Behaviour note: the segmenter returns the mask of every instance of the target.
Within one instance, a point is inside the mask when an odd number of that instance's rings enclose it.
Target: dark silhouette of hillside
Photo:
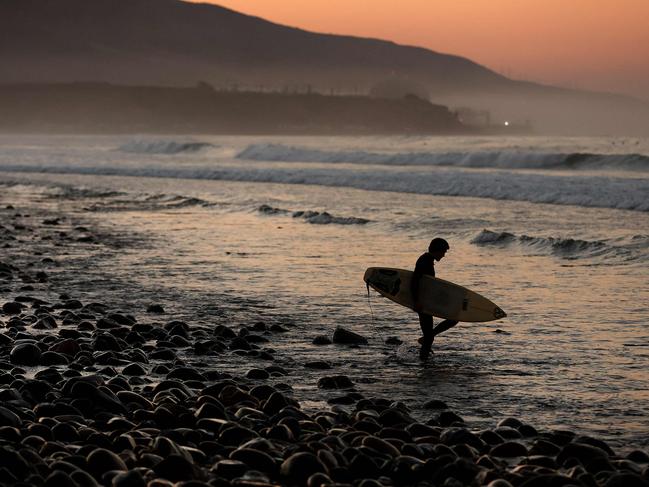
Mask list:
[[[469,107],[479,110],[489,110],[495,123],[530,121],[537,131],[549,133],[649,135],[649,103],[619,95],[583,92],[508,79],[465,58],[375,39],[313,33],[280,25],[214,5],[186,3],[178,0],[0,0],[0,83],[59,83],[90,82],[158,86],[193,86],[201,79],[219,88],[238,86],[257,91],[309,86],[315,91],[326,93],[366,94],[395,83],[406,87],[397,97],[413,92],[449,107]]]
[[[0,85],[0,132],[84,133],[201,133],[226,134],[415,134],[463,133],[468,132],[447,108],[411,95],[401,99],[385,99],[356,96],[327,96],[316,94],[282,94],[214,91],[207,83],[191,88],[117,86],[101,83],[77,83],[73,84],[36,84]]]
[[[420,48],[407,47],[380,40],[313,33],[276,24],[214,5],[185,3],[177,0],[3,0],[0,4],[0,61],[12,68],[0,71],[0,82],[59,82],[100,81],[124,84],[171,85],[192,85],[201,79],[213,84],[232,83],[281,86],[293,83],[310,84],[319,90],[337,86],[343,89],[357,88],[365,92],[377,80],[392,76],[416,77],[426,81],[435,90],[466,88],[510,86],[509,80],[465,58],[441,54]]]

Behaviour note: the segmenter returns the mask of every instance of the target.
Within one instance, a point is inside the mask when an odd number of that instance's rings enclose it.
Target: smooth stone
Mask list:
[[[317,345],[328,345],[332,344],[332,340],[327,336],[323,335],[318,335],[320,336],[316,336],[312,341],[312,344]]]
[[[226,446],[238,446],[250,440],[259,436],[254,430],[237,425],[223,429],[219,435],[219,441]]]
[[[274,391],[262,405],[262,411],[269,415],[273,415],[279,413],[283,408],[288,406],[292,404],[285,395],[280,392]]]
[[[598,459],[608,460],[608,454],[603,450],[595,446],[579,443],[569,443],[563,447],[557,456],[557,461],[559,465],[564,465],[565,461],[571,458],[575,458],[580,461],[584,465]]]
[[[14,346],[10,353],[10,360],[12,364],[31,366],[39,365],[42,353],[39,347],[32,343],[21,343],[15,346]]]
[[[528,450],[526,446],[521,443],[513,441],[507,441],[498,445],[497,445],[490,450],[489,453],[492,456],[504,458],[509,458],[528,455]]]
[[[59,441],[65,443],[69,443],[77,441],[80,439],[79,433],[77,431],[71,424],[65,423],[60,423],[52,427],[52,430],[51,430],[54,440]]]
[[[0,426],[4,427],[7,426],[14,428],[21,428],[23,422],[19,416],[10,410],[0,405]]]
[[[532,445],[529,451],[529,455],[537,455],[556,456],[560,452],[561,448],[557,445],[549,441],[542,439],[537,439]]]
[[[573,439],[574,444],[575,443],[587,444],[599,448],[604,451],[610,456],[615,456],[614,452],[605,441],[587,436],[578,436]]]
[[[378,419],[379,423],[386,427],[391,427],[401,425],[407,425],[415,422],[415,419],[402,410],[395,408],[388,408],[381,413]]]
[[[257,385],[252,388],[248,393],[261,401],[265,401],[275,392],[276,392],[275,388],[267,384],[260,384],[262,385]]]
[[[120,473],[113,477],[111,485],[113,487],[147,487],[147,483],[141,473],[137,470],[130,470],[126,472]]]
[[[277,475],[278,467],[273,458],[265,452],[250,448],[240,448],[230,453],[229,459],[241,461],[253,469],[261,471],[270,475],[271,477]]]
[[[497,479],[492,481],[486,486],[489,487],[513,487],[511,483],[504,479]]]
[[[175,482],[194,479],[196,477],[197,471],[195,467],[188,459],[183,456],[175,454],[171,454],[154,466],[153,471],[162,478]]]
[[[211,470],[214,473],[219,476],[227,479],[231,479],[243,476],[249,468],[244,462],[236,460],[228,459],[223,459],[225,460],[220,460],[215,463]]]
[[[10,426],[0,426],[0,439],[12,443],[19,443],[23,439],[21,432],[18,428]]]
[[[316,473],[327,473],[325,467],[314,454],[307,452],[299,452],[290,456],[283,461],[280,468],[280,473],[289,483],[302,485],[305,484],[310,476]]]
[[[66,365],[70,363],[70,359],[64,355],[59,353],[50,351],[47,351],[42,353],[40,361],[41,365]]]
[[[439,425],[447,427],[456,424],[465,424],[464,420],[460,416],[455,413],[451,411],[443,411],[436,419]]]
[[[317,383],[318,388],[329,389],[336,389],[349,388],[353,387],[353,383],[347,376],[341,375],[334,376],[328,376],[320,378]]]
[[[176,367],[170,371],[167,375],[167,379],[178,379],[184,381],[206,381],[206,377],[201,373],[197,370],[191,367]]]
[[[267,379],[271,376],[270,375],[266,370],[253,368],[248,371],[245,376],[250,379],[257,380],[263,380]]]
[[[115,470],[122,471],[127,471],[128,469],[123,460],[116,454],[106,449],[98,448],[92,451],[86,458],[89,473],[91,473],[96,479],[100,480],[101,478],[106,472]]]
[[[516,429],[520,428],[523,424],[519,419],[512,417],[507,417],[497,423],[497,427],[508,427]]]
[[[231,350],[235,351],[236,350],[240,350],[247,351],[252,349],[251,345],[245,338],[241,337],[235,337],[230,343],[228,348]]]
[[[278,440],[288,442],[294,442],[295,438],[292,431],[288,426],[279,424],[281,425],[275,425],[269,428],[262,433],[266,438]]]
[[[20,303],[16,302],[8,302],[4,304],[3,304],[2,308],[3,312],[9,315],[16,315],[21,313],[24,306]]]
[[[98,351],[121,351],[125,348],[127,344],[119,339],[108,333],[103,332],[96,336],[92,343],[93,350]]]
[[[480,451],[485,448],[485,443],[475,434],[464,428],[450,428],[443,431],[439,438],[444,445],[454,446],[455,445],[466,444]]]
[[[194,415],[197,419],[208,418],[224,419],[228,419],[228,415],[225,410],[225,408],[218,400],[214,400],[217,402],[205,402],[195,411]]]
[[[304,364],[304,367],[307,368],[321,370],[325,370],[330,369],[333,367],[328,362],[322,361],[311,361],[313,362],[308,362]]]
[[[323,473],[318,472],[311,475],[307,480],[307,487],[322,487],[323,485],[327,486],[329,485],[333,485],[332,479],[327,475]]]
[[[60,470],[54,470],[45,480],[43,487],[78,487],[78,485],[69,475],[69,474]]]
[[[636,463],[649,463],[649,455],[647,452],[640,450],[632,450],[626,457],[627,459],[632,461]]]
[[[604,487],[649,487],[649,480],[648,480],[637,474],[624,472],[617,472],[612,475],[608,478],[604,484]]]
[[[534,427],[530,425],[526,424],[522,424],[518,429],[518,430],[524,438],[534,438],[538,436],[538,430]]]
[[[426,409],[448,409],[448,406],[444,401],[433,399],[424,403],[423,407]]]
[[[339,326],[337,326],[334,331],[332,339],[333,343],[342,344],[367,344],[368,342],[366,338],[356,333]]]
[[[486,445],[494,446],[502,443],[506,441],[502,436],[495,432],[490,430],[486,430],[479,433],[479,437]]]
[[[122,371],[122,374],[128,376],[142,376],[146,375],[146,370],[140,364],[136,363],[132,363],[124,368]]]
[[[79,344],[77,340],[72,338],[66,338],[53,345],[49,348],[50,351],[67,355],[74,357],[81,349]]]
[[[127,413],[126,409],[116,396],[109,394],[108,390],[103,390],[94,385],[89,382],[79,380],[72,385],[70,393],[73,397],[83,399],[90,399],[95,407],[116,413]]]
[[[524,481],[517,486],[519,487],[551,487],[574,486],[575,481],[569,477],[558,474],[545,474],[541,475],[538,475]]]
[[[377,437],[373,436],[365,436],[362,441],[361,444],[378,452],[386,454],[393,458],[398,456],[401,454],[399,450],[389,442]]]
[[[147,307],[146,312],[149,313],[161,314],[165,313],[165,311],[162,305],[158,304],[152,304]]]
[[[500,426],[496,428],[495,427],[494,431],[505,439],[510,440],[521,439],[523,436],[518,429],[508,426]]]

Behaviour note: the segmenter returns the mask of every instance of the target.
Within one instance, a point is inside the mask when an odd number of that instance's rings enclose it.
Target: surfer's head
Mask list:
[[[450,247],[448,243],[445,239],[441,238],[434,238],[429,245],[428,251],[433,257],[437,261],[441,260],[449,249]]]

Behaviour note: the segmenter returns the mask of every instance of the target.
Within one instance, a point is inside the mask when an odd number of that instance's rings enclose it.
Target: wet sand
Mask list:
[[[431,400],[426,405],[428,420],[417,419],[397,397],[365,397],[348,377],[337,374],[326,361],[295,365],[295,371],[278,362],[272,342],[291,333],[291,328],[260,320],[234,326],[232,319],[175,320],[165,312],[166,302],[124,303],[112,296],[75,296],[65,283],[85,279],[82,270],[65,266],[74,256],[93,254],[97,258],[124,243],[79,218],[33,203],[23,207],[0,197],[0,280],[1,326],[0,483],[7,485],[226,486],[305,485],[377,485],[606,486],[649,486],[649,454],[631,445],[622,453],[614,451],[605,441],[566,430],[544,430],[511,417],[479,431],[441,401]],[[293,389],[303,367],[318,375],[318,387],[328,399],[329,408],[305,408],[294,398]],[[225,369],[218,365],[229,362],[238,366]],[[364,346],[340,343],[332,346]]]

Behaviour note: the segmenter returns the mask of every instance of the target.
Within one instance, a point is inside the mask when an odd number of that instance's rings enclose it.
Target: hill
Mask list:
[[[0,132],[96,134],[103,133],[149,133],[272,134],[432,134],[469,133],[448,109],[413,96],[397,99],[381,99],[362,96],[328,96],[316,94],[297,94],[230,92],[217,91],[205,84],[190,88],[127,86],[119,86],[102,83],[76,83],[72,84],[32,84],[0,85]]]
[[[402,95],[412,91],[429,96],[436,103],[490,110],[495,120],[531,121],[540,130],[578,133],[649,130],[649,104],[627,97],[579,92],[508,79],[468,59],[381,40],[314,33],[273,23],[210,4],[196,4],[173,0],[3,0],[0,4],[0,66],[0,83],[102,82],[139,85],[192,86],[201,80],[218,87],[241,86],[258,89],[306,88],[326,93],[369,93],[376,85],[388,80],[403,85]]]

